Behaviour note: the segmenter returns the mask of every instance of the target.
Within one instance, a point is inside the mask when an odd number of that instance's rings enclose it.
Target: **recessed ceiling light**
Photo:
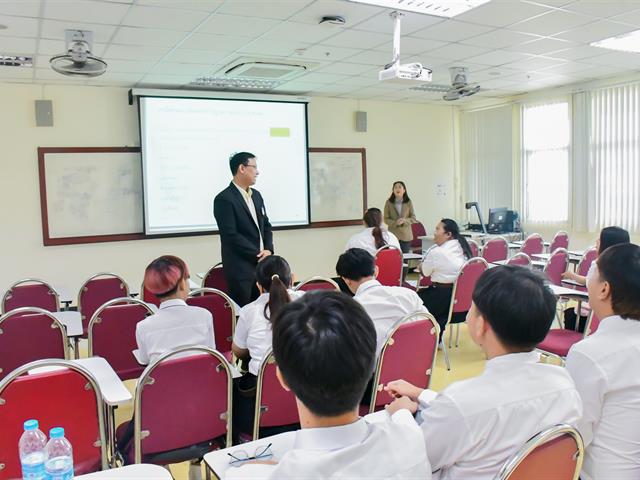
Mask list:
[[[640,29],[635,31],[622,35],[601,40],[590,44],[592,46],[614,50],[627,52],[640,53]]]
[[[398,10],[449,18],[454,17],[488,2],[491,0],[419,0],[347,0],[355,3],[359,3],[383,7]]]

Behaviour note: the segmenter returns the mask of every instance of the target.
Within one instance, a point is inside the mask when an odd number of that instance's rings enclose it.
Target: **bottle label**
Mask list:
[[[44,462],[38,463],[22,463],[22,472],[24,480],[41,480],[45,479],[45,471]]]

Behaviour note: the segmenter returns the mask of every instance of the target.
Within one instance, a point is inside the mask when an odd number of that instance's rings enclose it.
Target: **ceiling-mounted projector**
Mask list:
[[[379,72],[379,81],[385,81],[399,83],[431,82],[432,78],[432,70],[423,66],[419,63],[400,64],[400,41],[401,21],[402,13],[395,11],[389,14],[394,20],[393,61],[386,65],[383,70]]]

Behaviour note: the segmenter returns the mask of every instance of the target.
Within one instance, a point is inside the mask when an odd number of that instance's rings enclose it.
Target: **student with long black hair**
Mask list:
[[[387,245],[390,245],[400,249],[400,244],[397,237],[382,226],[383,221],[380,209],[374,207],[367,210],[363,217],[364,224],[367,228],[361,232],[354,235],[349,239],[345,251],[354,248],[360,248],[365,250],[372,255],[376,254],[377,250]]]

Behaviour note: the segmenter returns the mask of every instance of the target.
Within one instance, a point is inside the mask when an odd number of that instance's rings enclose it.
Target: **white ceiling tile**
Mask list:
[[[36,39],[30,38],[8,37],[3,37],[0,41],[0,49],[2,54],[18,54],[30,56],[35,55],[36,51]]]
[[[546,72],[550,74],[573,75],[582,76],[581,74],[584,72],[591,71],[596,68],[599,68],[590,64],[582,63],[573,61],[575,62],[568,62],[551,66],[540,70],[542,72]],[[589,75],[586,72],[585,75]]]
[[[179,48],[172,51],[163,59],[166,61],[184,63],[192,63],[201,64],[218,63],[230,54],[227,52],[215,52],[203,50],[194,50]]]
[[[617,0],[613,1],[603,0],[578,0],[562,7],[564,9],[570,11],[584,14],[603,19],[606,18],[630,12],[639,8],[638,0]]]
[[[223,51],[232,52],[247,45],[252,40],[246,37],[237,37],[225,35],[201,34],[192,34],[180,44],[180,48],[196,50],[202,50]]]
[[[313,90],[313,89],[322,87],[325,84],[319,83],[304,82],[302,81],[294,80],[278,86],[275,90],[283,91],[302,92],[308,92]]]
[[[345,18],[347,27],[351,27],[382,12],[387,11],[383,8],[349,2],[342,0],[326,0],[313,2],[304,1],[295,3],[307,3],[306,7],[299,11],[288,19],[292,21],[314,24],[318,24],[322,17],[328,15],[336,15]]]
[[[327,94],[343,94],[353,90],[353,87],[349,86],[332,84],[324,85],[320,87],[314,88],[312,92],[314,94],[318,94],[322,95]]]
[[[353,88],[358,87],[370,86],[379,83],[377,72],[370,72],[365,73],[355,76],[350,76],[345,78],[340,81],[340,84],[352,86]]]
[[[520,32],[546,36],[550,36],[590,23],[595,22],[593,18],[585,15],[557,10],[553,10],[548,13],[518,23],[510,26],[509,29]]]
[[[197,76],[193,75],[179,75],[157,74],[147,74],[141,80],[140,78],[140,83],[145,84],[177,85],[183,85],[188,84],[196,80]]]
[[[223,2],[223,0],[137,0],[134,2],[138,5],[158,7],[169,8],[178,8],[188,10],[199,10],[209,12],[215,11]],[[131,4],[133,0],[123,0]],[[121,0],[113,0],[116,1],[123,1]]]
[[[358,75],[370,69],[370,66],[361,64],[341,62],[334,62],[316,69],[315,71],[323,73],[327,73],[345,75]]]
[[[551,11],[548,7],[523,2],[514,0],[493,0],[457,16],[457,20],[484,25],[498,27],[502,27]]]
[[[404,37],[401,41],[400,49],[401,57],[405,57],[407,55],[413,55],[435,50],[448,44],[447,42],[424,38]],[[389,52],[389,56],[392,57],[393,47],[392,41],[374,48],[376,50]]]
[[[210,73],[212,69],[212,65],[206,64],[180,63],[170,62],[163,62],[155,65],[153,68],[149,70],[149,73],[158,74],[183,75],[192,75],[196,76],[203,75]]]
[[[496,50],[486,53],[468,58],[469,61],[478,64],[492,66],[497,66],[530,58],[529,56],[521,53],[504,50]]]
[[[105,55],[104,53],[105,58],[121,59],[126,60],[139,60],[149,62],[158,62],[170,49],[162,47],[138,46],[131,46],[115,45],[111,44],[107,49]]]
[[[628,73],[628,69],[619,67],[603,65],[595,66],[591,68],[580,72],[581,75],[586,75],[595,78],[599,78],[622,74],[623,73]]]
[[[144,73],[149,71],[154,66],[155,62],[151,62],[133,61],[125,60],[107,59],[108,67],[108,72],[123,73]]]
[[[176,9],[155,7],[149,7],[133,5],[122,21],[122,25],[185,31],[191,31],[208,16],[207,12],[203,11]]]
[[[264,33],[280,23],[279,20],[250,17],[216,14],[204,22],[198,29],[198,33],[211,33],[215,34],[254,37],[260,36]]]
[[[629,25],[604,20],[569,30],[554,36],[558,38],[564,39],[580,43],[590,43],[626,33],[636,30],[636,28]]]
[[[315,43],[323,40],[336,34],[336,30],[332,28],[327,28],[327,26],[311,25],[299,22],[286,21],[280,23],[272,29],[265,33],[262,38],[268,39],[287,40],[294,38],[301,39],[308,43]]]
[[[116,25],[120,24],[131,5],[116,3],[84,0],[82,1],[44,1],[44,18],[76,22]]]
[[[348,29],[322,41],[321,43],[334,46],[355,48],[370,49],[383,45],[391,45],[392,38],[392,34],[384,34]],[[402,38],[402,44],[404,45],[406,38]]]
[[[5,79],[31,79],[33,76],[34,68],[16,67],[0,66],[0,78]]]
[[[312,45],[298,55],[299,58],[316,60],[339,61],[358,54],[361,50],[355,49],[321,45]]]
[[[517,83],[511,80],[498,78],[498,79],[489,80],[483,81],[481,86],[482,90],[487,90],[514,87],[518,85]]]
[[[576,0],[524,0],[527,2],[525,3],[530,3],[538,5],[547,6],[557,8],[561,7],[574,1]]]
[[[294,55],[297,49],[309,48],[310,44],[300,41],[268,40],[270,39],[258,39],[260,40],[255,40],[241,48],[239,52],[257,55],[262,55],[284,57]]]
[[[506,78],[510,76],[522,74],[518,71],[513,69],[508,68],[505,66],[500,66],[498,67],[492,67],[479,71],[474,71],[469,74],[469,79],[474,82],[483,82],[489,80],[493,80]]]
[[[0,15],[11,15],[29,17],[39,17],[40,0],[4,0],[0,2]]]
[[[185,37],[186,33],[181,31],[133,27],[120,27],[112,41],[116,44],[167,47],[172,47]]]
[[[346,58],[345,61],[353,63],[363,64],[373,66],[383,66],[392,61],[392,52],[383,52],[371,50],[363,50],[350,57]]]
[[[61,54],[66,52],[66,48],[64,40],[56,40],[40,39],[38,46],[38,55],[54,55]]]
[[[636,53],[618,52],[602,49],[605,53],[603,55],[582,60],[584,63],[624,68],[631,70],[638,70],[638,66],[640,66],[640,54]]]
[[[579,46],[567,49],[553,52],[551,56],[555,58],[560,58],[568,60],[573,61],[581,60],[593,57],[602,55],[603,52],[601,48],[597,47],[593,47],[588,45]]]
[[[90,30],[93,34],[93,41],[97,43],[108,43],[118,27],[114,25],[88,24],[78,21],[68,21],[50,20],[46,19],[42,21],[41,38],[65,40],[65,30]]]
[[[444,21],[444,18],[408,12],[404,12],[405,14],[402,18],[401,30],[403,35],[408,35],[418,30],[424,29],[428,27]],[[357,24],[354,28],[359,30],[391,34],[393,33],[393,21],[389,15],[389,11],[386,10],[370,18]],[[350,21],[347,25],[351,26]]]
[[[70,80],[78,83],[82,82],[82,83],[86,82],[86,79],[78,79],[74,77],[69,77],[62,74],[56,72],[50,68],[45,68],[41,69],[39,68],[35,70],[35,78],[41,80],[49,80],[66,81]]]
[[[32,37],[34,38],[38,36],[38,19],[21,17],[0,15],[0,24],[8,27],[5,29],[0,29],[0,37],[8,36],[25,37]]]
[[[440,23],[412,33],[413,37],[455,42],[463,40],[491,31],[493,27],[482,26],[449,19]]]
[[[488,48],[504,48],[522,43],[539,39],[540,37],[533,35],[511,31],[510,30],[500,29],[485,33],[466,40],[462,43]]]
[[[236,0],[225,2],[216,12],[218,13],[250,17],[256,17],[276,19],[287,19],[311,3],[311,0],[281,0],[275,1],[253,0]]]
[[[534,41],[509,47],[506,48],[509,50],[536,55],[541,55],[560,50],[564,50],[576,46],[575,43],[564,40],[552,38],[542,38]]]
[[[502,78],[515,82],[526,84],[532,82],[541,82],[549,79],[554,77],[554,75],[549,73],[537,72],[532,71],[530,72],[522,72],[517,74],[501,77]]]
[[[506,66],[510,68],[515,69],[530,71],[534,71],[565,63],[565,61],[561,59],[554,58],[541,56],[534,56],[526,59],[509,63]]]
[[[451,43],[431,51],[427,53],[433,57],[451,60],[461,60],[486,53],[490,52],[490,49],[457,43]]]
[[[112,71],[107,70],[107,72],[100,76],[87,79],[87,85],[98,84],[111,84],[113,83],[130,84],[132,85],[139,81],[143,76],[144,74],[111,72]]]
[[[335,83],[340,81],[346,77],[346,75],[342,75],[322,73],[317,73],[311,72],[301,76],[297,78],[301,81],[315,83],[328,84]]]
[[[636,26],[640,27],[640,9],[610,18],[610,20],[616,21],[618,22]]]

